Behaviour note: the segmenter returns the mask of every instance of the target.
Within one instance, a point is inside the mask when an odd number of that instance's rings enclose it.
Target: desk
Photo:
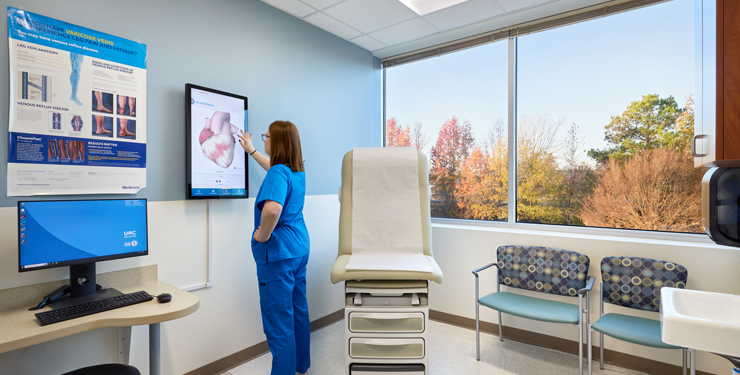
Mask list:
[[[33,314],[38,312],[49,311],[48,307],[38,311],[28,311],[28,308],[39,302],[41,298],[36,298],[36,302],[2,310],[0,314],[0,353],[6,352],[98,328],[149,325],[150,375],[160,375],[160,322],[177,319],[195,312],[199,306],[199,297],[178,288],[156,280],[151,280],[139,283],[124,283],[117,285],[101,283],[101,275],[98,275],[98,283],[104,286],[115,288],[123,293],[129,293],[143,290],[155,296],[161,293],[171,293],[172,301],[168,303],[160,303],[156,300],[116,309],[44,326],[40,325]],[[33,286],[4,290],[2,294],[22,293]],[[54,289],[42,288],[47,292]]]

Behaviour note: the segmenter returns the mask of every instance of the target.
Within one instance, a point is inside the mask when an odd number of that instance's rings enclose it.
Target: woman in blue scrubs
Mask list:
[[[256,198],[254,217],[255,228],[252,235],[252,251],[257,267],[261,311],[264,330],[273,359],[271,375],[289,375],[306,373],[310,365],[310,325],[306,295],[306,268],[309,256],[309,237],[302,213],[305,197],[305,175],[299,134],[295,125],[288,121],[274,121],[262,137],[265,142],[265,150],[269,158],[257,152],[252,145],[252,136],[243,130],[239,135],[241,145],[267,172]]]

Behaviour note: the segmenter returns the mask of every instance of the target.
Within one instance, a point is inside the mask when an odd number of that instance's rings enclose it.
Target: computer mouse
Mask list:
[[[167,293],[163,293],[157,296],[157,298],[158,302],[162,303],[166,303],[171,301],[172,297],[171,294]]]

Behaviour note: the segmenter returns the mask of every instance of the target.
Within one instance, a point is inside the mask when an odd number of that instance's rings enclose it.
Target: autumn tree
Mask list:
[[[676,123],[684,111],[678,105],[673,97],[661,98],[656,94],[645,95],[638,101],[633,101],[621,115],[611,117],[610,123],[606,126],[605,139],[609,144],[609,148],[602,150],[593,149],[588,152],[589,156],[601,163],[605,162],[609,158],[615,158],[619,160],[624,160],[642,150],[650,150],[663,147],[670,147],[676,143],[679,135],[676,131]]]
[[[622,165],[615,159],[608,160],[592,195],[586,199],[581,217],[587,226],[683,232],[701,232],[701,187],[700,183],[704,170],[694,168],[693,160],[682,156],[677,150],[666,148],[639,151]]]
[[[399,125],[393,116],[386,121],[386,143],[387,147],[414,147],[421,152],[428,142],[428,138],[424,133],[422,129],[422,123],[418,121],[415,121],[413,131],[408,125],[406,126]]]
[[[544,114],[537,116],[529,116],[525,114],[520,116],[517,123],[518,128],[517,141],[517,221],[539,223],[564,223],[564,211],[558,204],[560,188],[563,178],[558,166],[558,156],[562,147],[556,136],[563,123],[563,119],[553,120]]]
[[[591,167],[584,163],[579,156],[583,144],[583,140],[578,125],[572,123],[567,133],[564,143],[564,151],[562,159],[562,184],[558,195],[559,199],[559,204],[564,211],[563,224],[570,225],[583,225],[583,221],[579,218],[581,211],[583,201],[592,191],[595,180],[595,174]]]
[[[460,217],[460,210],[456,202],[457,197],[456,186],[461,177],[461,167],[474,147],[474,139],[470,123],[466,121],[461,122],[454,116],[445,122],[439,132],[437,140],[430,153],[430,183],[433,187],[433,198],[439,202],[432,207],[432,215],[438,217]]]
[[[668,146],[676,150],[678,154],[688,158],[693,158],[691,155],[691,142],[694,136],[694,97],[692,93],[687,99],[685,109],[677,119],[674,128],[674,134],[669,141]]]
[[[413,145],[418,151],[422,151],[426,146],[428,144],[429,140],[428,136],[422,131],[422,122],[416,121],[413,128],[411,135],[411,141]]]
[[[500,118],[489,130],[484,140],[483,148],[476,146],[461,167],[461,176],[456,188],[458,208],[460,208],[462,217],[470,219],[506,221],[508,216],[508,149],[505,124]]]
[[[408,126],[404,127],[398,124],[396,119],[393,116],[386,121],[386,147],[411,147],[411,143],[410,130]]]

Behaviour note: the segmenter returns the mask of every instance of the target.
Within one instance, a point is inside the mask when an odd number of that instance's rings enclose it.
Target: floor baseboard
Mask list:
[[[617,366],[647,373],[653,375],[673,375],[682,373],[682,367],[641,357],[631,355],[612,350],[604,349],[604,362]],[[516,328],[504,326],[503,331],[504,338],[528,344],[576,355],[578,354],[578,342]],[[430,319],[436,321],[464,328],[475,330],[475,319],[463,317],[434,310],[430,310]],[[480,321],[480,331],[498,336],[498,324]],[[594,345],[592,353],[595,359],[594,368],[598,370],[599,347]],[[714,375],[714,374],[697,370],[697,375]],[[584,353],[587,353],[587,346],[584,345]]]
[[[185,375],[218,375],[243,364],[253,359],[269,352],[269,347],[266,340],[216,361],[186,373]],[[344,319],[344,308],[311,322],[311,333]]]

